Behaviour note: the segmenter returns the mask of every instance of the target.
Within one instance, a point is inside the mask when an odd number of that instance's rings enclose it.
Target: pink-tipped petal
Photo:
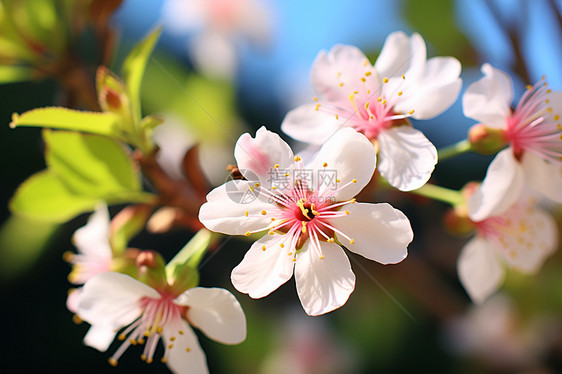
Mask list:
[[[303,307],[307,314],[313,316],[324,314],[334,310],[344,305],[353,291],[355,286],[355,276],[351,268],[349,260],[347,256],[339,245],[320,241],[323,258],[321,258],[318,252],[312,249],[309,240],[303,248],[302,252],[298,254],[295,269],[295,275],[297,291]]]
[[[246,319],[243,311],[239,303],[233,295],[225,289],[219,288],[209,288],[195,287],[186,291],[176,299],[176,304],[188,306],[187,316],[191,324],[199,329],[212,339],[225,344],[238,344],[245,340],[246,336]]]
[[[293,163],[294,156],[292,151],[288,144],[279,137],[280,136],[268,130],[262,126],[256,133],[255,139],[250,134],[246,133],[239,138],[236,144],[234,152],[238,167],[240,171],[248,180],[252,181],[257,176],[260,183],[265,184],[275,164],[279,164],[281,169],[289,168]]]

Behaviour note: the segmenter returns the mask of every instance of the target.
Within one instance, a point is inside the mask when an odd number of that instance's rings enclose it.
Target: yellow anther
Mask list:
[[[347,209],[345,212],[346,215],[349,215],[350,213]]]
[[[323,167],[327,167],[328,165],[325,161],[323,164]]]
[[[172,338],[171,336],[169,340],[171,341],[175,341],[176,339],[176,338],[172,336]]]
[[[336,121],[337,120],[339,120],[339,118],[338,114],[335,114]]]
[[[258,186],[259,188],[261,184],[260,183],[256,183],[255,185],[256,189]]]
[[[385,98],[382,102],[383,105],[385,105],[387,101],[386,100]]]
[[[372,73],[369,71],[368,70],[365,74],[365,76],[370,76]]]
[[[163,327],[158,327],[157,329],[157,333],[160,334],[162,334],[163,329],[161,328]]]
[[[400,96],[404,93],[401,91],[400,90],[397,94],[399,95],[397,96]]]
[[[383,79],[383,83],[388,83],[389,79],[386,77],[384,78]]]
[[[175,345],[172,344],[168,345],[168,349],[172,349],[174,346]]]
[[[122,335],[121,333],[118,337],[118,340],[122,341],[126,339],[126,335],[122,333]]]
[[[542,80],[545,80],[546,78],[546,77],[544,74],[542,77]]]
[[[360,78],[362,82],[365,82],[367,80],[363,77]]]
[[[67,262],[72,262],[74,258],[74,254],[70,251],[65,251],[63,254],[63,260]]]
[[[369,88],[367,91],[367,94],[370,94],[371,90]]]
[[[414,113],[415,110],[413,109],[407,113],[411,114],[410,115]]]
[[[244,214],[247,218],[249,216],[249,212],[247,211],[245,211]]]
[[[353,183],[357,183],[357,179],[353,179],[352,182]]]
[[[557,124],[557,128],[560,130],[562,130],[562,125],[561,124]]]
[[[186,349],[187,352],[190,352],[191,350],[188,346]]]
[[[297,156],[295,156],[294,159],[295,162],[298,162],[302,160],[301,157]]]
[[[266,250],[266,246],[264,244],[262,247],[263,252],[264,251]]]
[[[369,101],[368,100],[365,104],[365,109],[368,109],[369,105]]]
[[[374,119],[374,116],[372,115],[369,116],[370,119]]]
[[[340,82],[339,85],[339,87],[342,87],[343,86],[343,82]]]
[[[353,91],[353,94],[356,95],[360,92],[357,91]]]
[[[140,357],[142,361],[145,361],[146,359],[146,355],[144,354],[143,353]]]
[[[317,97],[313,97],[314,102],[315,101],[318,101],[318,98]]]
[[[272,186],[273,191],[274,190],[278,188],[276,186]]]
[[[381,102],[382,101],[382,97],[379,96],[377,99],[378,102]]]
[[[288,255],[288,256],[292,256],[293,254],[293,252],[289,252]]]
[[[356,203],[356,199],[354,198],[353,197],[350,201],[350,203]]]
[[[303,221],[302,222],[302,226],[301,230],[303,234],[306,233],[306,226],[307,222]]]
[[[167,358],[166,357],[162,357],[161,360],[162,363],[166,363],[167,362]]]
[[[548,107],[547,110],[549,113],[552,113],[552,108],[550,107]]]
[[[324,259],[324,256],[322,256],[319,258],[320,260]]]
[[[146,361],[147,364],[150,364],[154,361],[153,360],[152,358],[148,358]]]
[[[109,358],[108,361],[111,366],[116,367],[118,363],[116,359],[112,358]]]
[[[550,89],[546,90],[546,93],[551,93],[552,91],[553,90]]]
[[[283,175],[287,177],[290,176],[290,173],[284,173]]]
[[[81,324],[83,321],[79,316],[75,314],[74,316],[73,314],[72,321],[76,324]]]
[[[130,340],[129,338],[129,343],[130,341],[131,345],[135,346],[137,344],[136,340],[135,340],[131,338]]]
[[[274,168],[278,168],[281,166],[279,164],[275,164],[274,167]]]
[[[336,183],[340,183],[342,181],[340,179],[336,179]]]
[[[331,243],[334,243],[335,241],[335,239],[333,238],[329,238],[327,241]]]
[[[140,344],[144,344],[145,343],[144,339],[141,338],[136,341]]]
[[[315,111],[318,111],[320,106],[321,106],[321,104],[317,104],[315,107]]]
[[[366,59],[363,64],[364,67],[368,65],[369,63],[368,59],[367,61]]]
[[[547,99],[548,100],[545,100],[546,105],[547,104],[551,101]]]
[[[277,219],[273,217],[272,216],[271,221],[275,221]]]
[[[284,246],[284,243],[280,243],[280,247],[283,248],[284,248],[285,244]]]
[[[269,231],[268,233],[269,235],[273,235],[276,233],[273,231]]]
[[[243,235],[248,236],[252,235],[251,234],[251,233],[252,232],[248,231]]]
[[[526,85],[526,89],[529,90],[533,88],[531,85]]]
[[[401,79],[405,79],[405,75],[403,73],[401,77],[403,78]]]
[[[341,76],[341,72],[338,72],[337,75],[337,77],[340,77]]]
[[[249,187],[250,191],[254,192],[254,187],[250,186]]]
[[[292,262],[296,262],[296,258],[294,258],[293,257]]]
[[[354,244],[355,243],[354,239],[350,239],[350,244]]]
[[[554,116],[554,120],[557,121],[561,118],[560,117],[558,114]]]

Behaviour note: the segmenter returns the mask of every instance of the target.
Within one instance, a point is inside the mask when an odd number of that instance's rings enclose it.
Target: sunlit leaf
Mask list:
[[[60,107],[47,107],[32,110],[25,112],[20,115],[14,113],[10,127],[14,128],[22,126],[35,127],[41,127],[85,132],[121,139],[120,124],[120,117],[114,113],[106,112],[93,112],[73,110]]]
[[[0,270],[2,277],[11,278],[19,275],[28,269],[36,262],[47,246],[59,226],[58,223],[47,222],[32,220],[19,216],[12,216],[2,224],[0,231]]]
[[[77,195],[71,193],[57,175],[51,171],[46,170],[33,175],[24,182],[17,190],[14,196],[10,202],[10,207],[13,212],[28,218],[52,222],[64,222],[85,211],[93,210],[98,200],[97,198]]]
[[[150,56],[163,29],[159,28],[149,34],[145,39],[135,46],[123,62],[122,71],[129,95],[133,114],[135,121],[139,121],[141,117],[140,91],[143,75]]]
[[[29,67],[19,66],[0,66],[0,83],[4,83],[17,82],[31,79],[32,73],[33,73],[33,69]]]
[[[115,195],[119,195],[124,192],[140,190],[140,176],[134,167],[125,147],[117,141],[104,137],[73,132],[44,130],[44,138],[47,145],[46,162],[50,169],[58,175],[71,192],[82,195],[110,198]]]

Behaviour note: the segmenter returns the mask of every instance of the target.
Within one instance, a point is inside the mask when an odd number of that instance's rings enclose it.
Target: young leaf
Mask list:
[[[64,222],[72,218],[78,214],[93,209],[99,199],[90,197],[72,194],[57,175],[51,171],[46,170],[35,174],[26,180],[17,190],[14,196],[10,202],[10,209],[15,213],[28,218],[52,222]]]
[[[107,199],[129,192],[140,191],[140,178],[123,146],[114,140],[99,136],[73,132],[45,130],[43,134],[47,146],[46,157],[46,162],[49,168],[61,179],[71,192],[76,194]]]
[[[28,111],[20,115],[14,113],[10,125],[13,128],[21,126],[42,127],[85,132],[95,134],[102,135],[118,139],[122,138],[120,130],[120,117],[114,113],[106,112],[92,112],[73,110],[60,107],[47,107]]]
[[[123,63],[122,70],[123,75],[128,91],[135,123],[139,122],[141,117],[140,95],[140,91],[142,79],[149,58],[163,29],[158,28],[152,32],[141,42],[134,47]]]

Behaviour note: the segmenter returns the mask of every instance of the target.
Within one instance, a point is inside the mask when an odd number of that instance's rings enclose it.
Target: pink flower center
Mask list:
[[[307,240],[311,239],[311,248],[316,251],[320,258],[324,257],[321,250],[320,241],[333,243],[338,235],[348,240],[350,244],[354,244],[354,240],[343,232],[332,225],[332,220],[349,215],[349,211],[341,209],[348,204],[355,203],[355,199],[339,202],[338,203],[333,195],[358,181],[354,179],[340,186],[341,181],[335,177],[333,181],[333,186],[322,186],[328,173],[326,162],[323,170],[320,171],[316,188],[310,188],[308,183],[303,179],[297,179],[292,183],[288,183],[281,186],[271,186],[270,190],[258,184],[255,189],[263,196],[268,198],[272,203],[272,209],[262,211],[261,215],[272,217],[269,226],[253,231],[258,232],[268,229],[270,235],[280,234],[278,240],[271,241],[282,248],[288,247],[288,255],[292,256],[292,260],[296,262],[296,251],[301,249]],[[304,171],[300,158],[296,156],[295,161],[295,170]],[[267,250],[267,246],[263,245],[262,250]],[[244,212],[247,217],[249,212]],[[248,231],[246,235],[253,233]]]
[[[533,86],[529,86],[511,116],[506,118],[506,137],[513,149],[515,157],[519,159],[525,151],[533,152],[540,157],[548,161],[558,162],[562,161],[562,125],[558,122],[561,116],[557,113],[553,113],[553,109],[550,105],[550,98],[551,90],[547,88],[547,84],[543,79]]]
[[[358,77],[356,84],[352,84],[355,89],[351,90],[341,81],[338,86],[342,92],[342,96],[347,96],[348,100],[324,101],[316,104],[316,110],[330,113],[345,126],[351,127],[362,133],[370,139],[376,139],[381,132],[392,127],[404,124],[404,120],[414,114],[414,109],[405,114],[395,112],[395,106],[403,95],[402,87],[405,76],[401,79],[397,77],[391,79],[384,77],[381,82],[367,60],[365,63],[366,71],[363,76]],[[338,79],[342,76],[338,74]]]
[[[142,297],[139,301],[139,306],[143,311],[140,317],[123,331],[118,337],[123,343],[109,360],[109,363],[114,366],[117,365],[117,361],[130,345],[146,344],[141,359],[151,364],[154,354],[158,341],[162,338],[165,348],[165,353],[161,361],[166,363],[170,348],[174,348],[174,342],[176,339],[174,335],[170,338],[170,342],[164,342],[162,335],[164,330],[169,331],[174,329],[179,326],[182,318],[186,313],[188,307],[178,305],[174,303],[174,296],[161,293],[161,298]],[[176,330],[178,336],[185,333],[181,330]],[[181,349],[189,349],[189,347],[181,347]]]

